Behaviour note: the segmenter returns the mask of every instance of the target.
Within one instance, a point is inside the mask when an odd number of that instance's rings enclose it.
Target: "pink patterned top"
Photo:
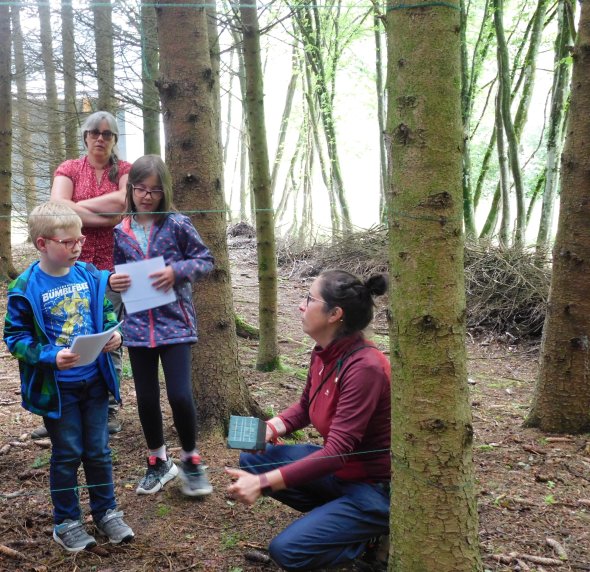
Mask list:
[[[118,183],[111,182],[108,177],[109,169],[104,170],[99,183],[96,177],[95,170],[86,156],[79,159],[67,160],[56,168],[54,176],[64,176],[72,180],[74,188],[71,201],[76,202],[95,197],[118,190]],[[113,256],[114,242],[113,227],[83,227],[82,232],[87,238],[82,250],[80,260],[94,264],[99,270],[113,270]],[[129,173],[132,164],[119,159],[119,177]]]

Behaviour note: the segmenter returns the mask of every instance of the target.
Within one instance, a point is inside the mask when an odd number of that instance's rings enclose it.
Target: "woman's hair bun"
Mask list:
[[[386,274],[376,274],[371,276],[365,281],[364,285],[369,291],[372,296],[379,296],[383,295],[387,291],[388,285],[388,280]]]

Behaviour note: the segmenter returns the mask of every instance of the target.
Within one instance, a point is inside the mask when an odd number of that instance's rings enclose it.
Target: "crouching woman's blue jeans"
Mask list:
[[[275,492],[270,496],[306,514],[292,523],[271,541],[269,551],[274,561],[286,571],[309,570],[336,565],[355,559],[363,553],[370,539],[387,533],[389,526],[389,483],[375,484],[346,481],[330,475],[297,487]],[[269,445],[264,453],[256,454],[244,453],[240,455],[240,467],[251,473],[257,474],[270,471],[305,457],[321,448],[314,445]]]
[[[91,513],[95,521],[99,521],[108,510],[116,507],[112,474],[112,465],[107,423],[108,411],[108,391],[105,381],[101,378],[76,382],[59,382],[62,413],[60,419],[43,418],[52,444],[52,451],[50,465],[50,480],[51,496],[54,507],[54,523],[59,524],[67,519],[79,520],[81,516],[78,495],[78,484],[77,473],[81,462],[84,469],[90,502]]]

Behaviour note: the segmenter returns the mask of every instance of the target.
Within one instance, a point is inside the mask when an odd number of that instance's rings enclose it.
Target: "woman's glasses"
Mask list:
[[[92,139],[97,140],[101,135],[104,141],[110,141],[113,137],[115,135],[112,131],[108,130],[101,131],[98,129],[87,130],[86,132]]]
[[[311,301],[315,301],[320,302],[327,305],[328,303],[324,300],[317,298],[308,293],[308,294],[306,298],[306,307],[308,307],[310,302]]]
[[[82,235],[76,239],[61,239],[50,237],[42,237],[46,240],[49,240],[58,243],[62,245],[69,250],[73,250],[76,244],[78,244],[82,247],[86,240],[86,236]]]
[[[162,198],[164,195],[163,189],[157,188],[150,189],[146,187],[142,186],[132,186],[135,195],[139,198],[144,198],[149,194],[151,198],[153,198],[157,200]]]

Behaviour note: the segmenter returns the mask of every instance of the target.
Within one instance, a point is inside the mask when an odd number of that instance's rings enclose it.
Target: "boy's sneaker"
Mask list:
[[[211,494],[213,490],[207,476],[199,455],[194,455],[181,463],[180,472],[180,476],[182,483],[181,489],[182,493],[188,496],[196,497],[205,496]]]
[[[131,541],[135,536],[133,530],[122,520],[123,512],[121,511],[117,511],[114,509],[109,509],[102,518],[96,525],[99,531],[106,535],[109,539],[109,542],[113,544],[118,544]]]
[[[148,459],[148,467],[145,475],[140,481],[136,491],[137,494],[154,494],[161,490],[166,483],[174,478],[178,473],[178,468],[169,457],[165,461],[155,456],[150,456]]]
[[[88,534],[79,520],[66,519],[64,522],[54,527],[53,535],[53,539],[64,548],[67,552],[79,552],[85,549],[93,547],[97,544],[95,538]]]

